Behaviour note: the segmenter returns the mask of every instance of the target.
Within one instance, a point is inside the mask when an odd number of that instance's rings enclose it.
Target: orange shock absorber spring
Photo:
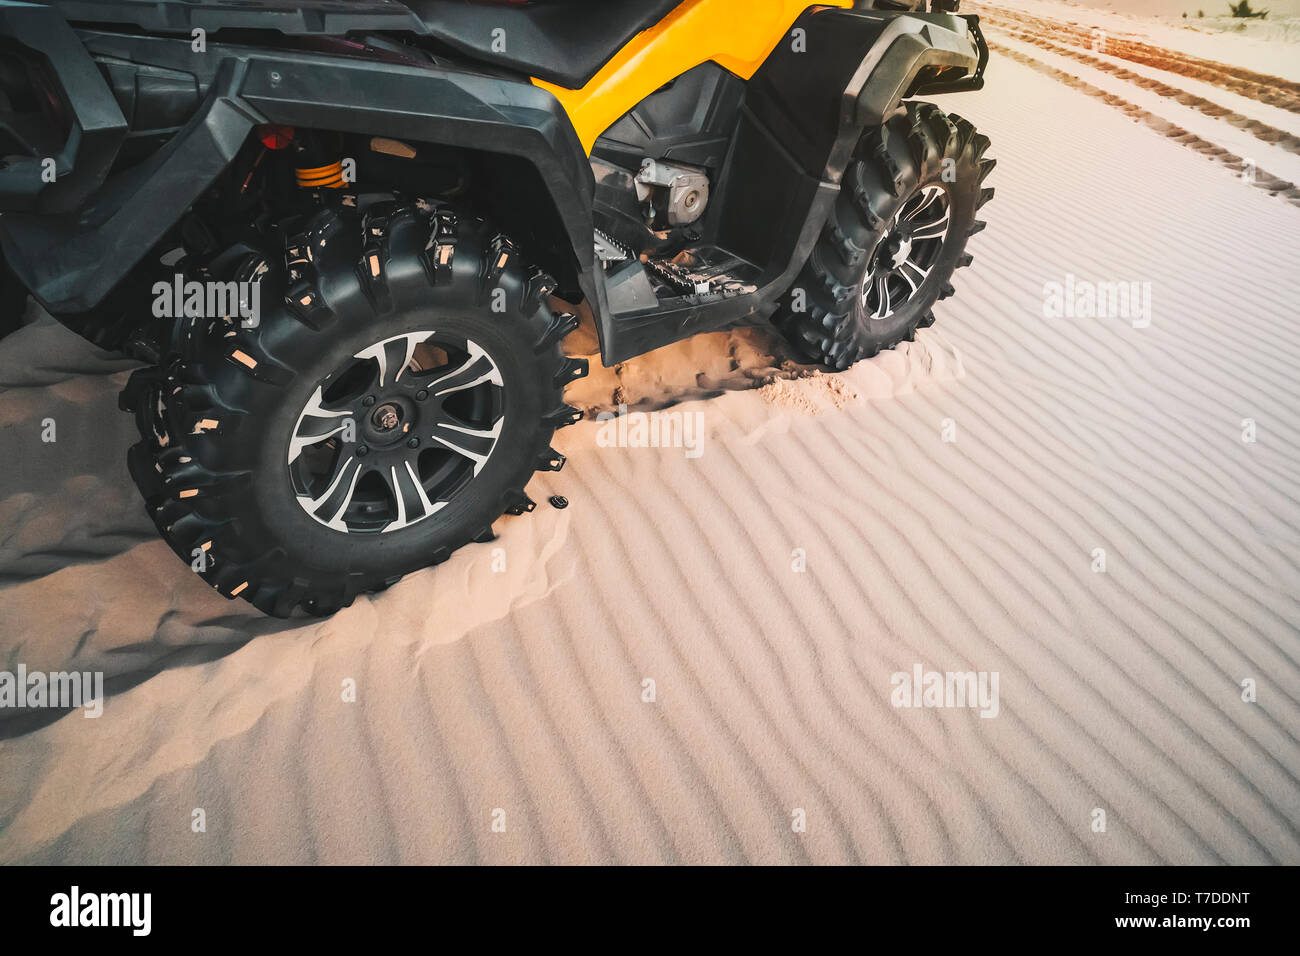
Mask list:
[[[340,160],[326,165],[310,168],[295,168],[297,184],[304,188],[330,188],[334,189],[343,188],[344,184],[342,162]]]

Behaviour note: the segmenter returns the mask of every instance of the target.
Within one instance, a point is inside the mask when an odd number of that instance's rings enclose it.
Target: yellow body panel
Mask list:
[[[685,0],[659,23],[635,36],[582,89],[568,89],[534,78],[532,83],[552,93],[562,103],[588,155],[597,137],[616,120],[652,92],[693,67],[710,60],[745,80],[749,79],[788,32],[801,12],[811,6],[851,7],[853,0],[823,0],[819,5],[802,0]]]

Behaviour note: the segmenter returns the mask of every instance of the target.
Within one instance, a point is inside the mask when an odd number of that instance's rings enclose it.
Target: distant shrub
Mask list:
[[[1255,18],[1262,19],[1267,17],[1269,11],[1252,11],[1250,7],[1249,0],[1241,0],[1240,3],[1234,4],[1229,1],[1228,4],[1233,18]]]

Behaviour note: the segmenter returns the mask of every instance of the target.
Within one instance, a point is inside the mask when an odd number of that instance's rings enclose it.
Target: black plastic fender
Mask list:
[[[959,79],[926,83],[914,91],[927,93],[954,92],[981,89],[989,52],[975,16],[961,17],[939,14],[930,19],[919,16],[898,17],[888,25],[859,67],[845,93],[855,99],[853,114],[859,127],[878,126],[914,88],[919,73],[927,67],[959,68]]]
[[[127,132],[127,122],[118,105],[74,31],[54,9],[42,5],[6,0],[0,3],[0,35],[14,39],[34,55],[45,60],[55,74],[69,112],[67,137],[58,150],[48,157],[10,156],[0,165],[0,208],[34,209],[51,214],[74,209],[103,182]],[[43,160],[54,159],[55,180],[49,183],[43,177]]]
[[[988,53],[975,16],[964,17],[945,13],[896,13],[818,8],[801,14],[792,30],[803,30],[802,46],[780,43],[750,82],[746,105],[756,118],[791,150],[804,172],[837,183],[862,130],[879,124],[913,92],[938,93],[980,88]],[[952,68],[952,77],[914,89],[923,70],[929,67]],[[808,58],[815,58],[815,68],[810,68]]]

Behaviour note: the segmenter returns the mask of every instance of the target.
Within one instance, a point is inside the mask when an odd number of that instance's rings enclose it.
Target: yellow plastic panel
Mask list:
[[[532,83],[552,93],[562,103],[588,155],[597,137],[622,115],[659,87],[709,59],[747,81],[784,37],[803,10],[813,6],[851,7],[853,0],[826,0],[818,5],[804,0],[685,0],[657,24],[633,37],[583,88],[571,90],[534,78]]]

